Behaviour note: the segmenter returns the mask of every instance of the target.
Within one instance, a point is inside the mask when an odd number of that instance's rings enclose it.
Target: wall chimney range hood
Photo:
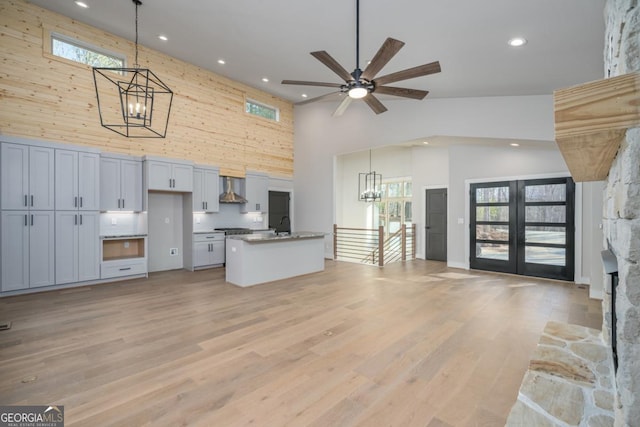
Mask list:
[[[219,198],[219,203],[227,203],[244,204],[248,202],[245,198],[234,192],[234,181],[233,177],[227,176],[225,179],[226,187],[226,191],[221,194]]]

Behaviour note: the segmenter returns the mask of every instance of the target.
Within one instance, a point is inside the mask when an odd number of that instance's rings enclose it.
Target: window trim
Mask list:
[[[253,117],[257,117],[261,119],[267,120],[270,122],[280,123],[280,108],[261,102],[249,97],[245,97],[244,108],[244,112],[249,115]],[[256,105],[264,108],[271,109],[275,111],[275,119],[271,119],[260,115],[254,114],[247,110],[247,105],[248,103]]]

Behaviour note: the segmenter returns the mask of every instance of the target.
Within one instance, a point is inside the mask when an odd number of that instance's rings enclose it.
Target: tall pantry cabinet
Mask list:
[[[6,143],[2,142],[0,150],[0,182],[1,234],[0,241],[2,291],[7,291],[53,285],[55,281],[55,262],[54,171],[54,149],[45,147]]]
[[[89,152],[55,149],[55,204],[56,208],[55,229],[55,284],[62,284],[99,279],[100,274],[99,269],[100,250],[99,241],[99,225],[100,155],[96,152]]]

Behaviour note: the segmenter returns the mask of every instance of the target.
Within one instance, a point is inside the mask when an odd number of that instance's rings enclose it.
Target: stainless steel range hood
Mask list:
[[[233,177],[229,176],[225,177],[226,187],[226,191],[221,194],[219,198],[219,203],[228,203],[243,204],[248,202],[245,198],[234,192],[234,185],[233,187],[234,182]]]

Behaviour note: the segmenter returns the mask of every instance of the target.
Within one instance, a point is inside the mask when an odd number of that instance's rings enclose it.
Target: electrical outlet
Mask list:
[[[111,219],[111,225],[117,225],[117,217],[116,219],[115,217]]]
[[[170,248],[170,256],[173,256],[178,255],[178,248]]]
[[[130,247],[130,243],[127,241],[125,241],[124,244],[124,248],[128,248]]]

